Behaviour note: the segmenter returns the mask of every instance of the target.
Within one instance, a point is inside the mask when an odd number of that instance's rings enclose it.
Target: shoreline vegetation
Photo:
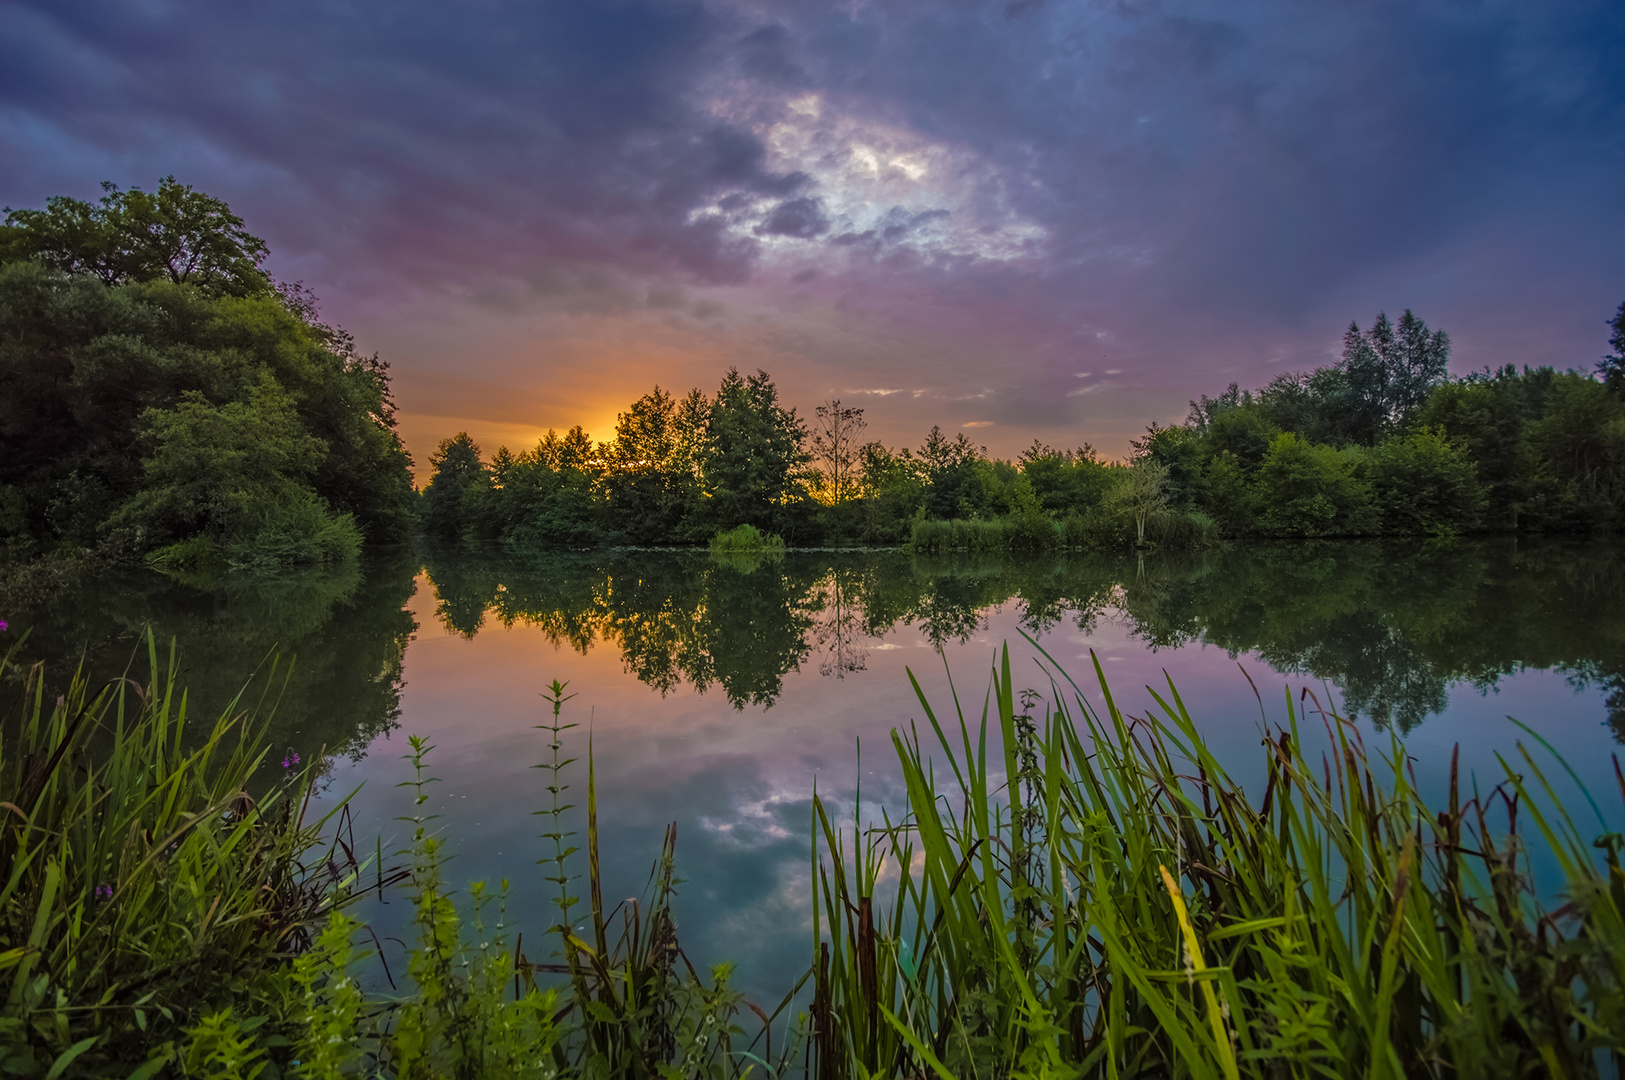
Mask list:
[[[152,193],[108,185],[97,203],[53,196],[44,210],[10,210],[0,230],[0,561],[6,595],[45,591],[76,568],[134,559],[175,574],[262,576],[301,566],[352,564],[363,548],[411,542],[499,543],[514,551],[633,545],[700,546],[745,525],[795,546],[909,546],[926,554],[1199,548],[1239,537],[1298,538],[1613,531],[1625,526],[1625,303],[1610,322],[1609,354],[1591,371],[1524,367],[1449,376],[1450,338],[1412,314],[1347,327],[1336,364],[1195,400],[1183,425],[1150,425],[1123,462],[1104,461],[1092,447],[1057,448],[1037,442],[1009,461],[937,426],[912,450],[867,439],[864,411],[830,399],[805,416],[783,403],[769,374],[728,370],[714,394],[653,389],[622,411],[607,442],[576,426],[517,453],[503,446],[487,459],[466,432],[440,442],[421,493],[396,430],[387,364],[319,317],[316,298],[298,283],[277,282],[261,268],[268,251],[225,203],[166,177]]]
[[[927,727],[891,732],[907,800],[872,822],[815,798],[812,828],[814,939],[807,970],[779,1002],[752,1003],[730,988],[727,963],[701,973],[683,952],[670,908],[679,863],[674,830],[667,830],[645,897],[609,910],[600,889],[599,815],[590,748],[577,759],[566,685],[552,683],[539,732],[541,855],[552,897],[515,896],[504,883],[454,890],[445,879],[444,837],[434,828],[433,746],[410,739],[411,844],[393,855],[354,834],[343,804],[318,823],[304,820],[314,765],[271,752],[246,701],[189,735],[175,664],[148,641],[149,682],[124,679],[45,702],[36,671],[26,679],[20,733],[0,761],[8,814],[0,841],[0,975],[10,987],[0,1021],[7,1070],[68,1079],[106,1075],[211,1077],[903,1076],[1454,1076],[1540,1072],[1593,1076],[1625,1051],[1625,870],[1601,809],[1582,791],[1603,833],[1595,840],[1559,806],[1547,775],[1567,768],[1532,730],[1488,788],[1452,775],[1441,806],[1422,802],[1397,737],[1368,750],[1356,727],[1306,693],[1286,698],[1283,722],[1266,732],[1264,790],[1242,792],[1207,748],[1172,679],[1139,717],[1121,711],[1097,662],[1086,692],[1049,660],[1047,688],[1018,689],[1003,651],[980,715],[938,711],[915,683]],[[348,910],[367,889],[406,890],[414,912],[407,962],[377,991],[357,980],[377,940]],[[514,938],[511,912],[521,903],[554,924],[544,943]],[[1533,884],[1536,863],[1562,878],[1556,889]],[[580,802],[586,831],[572,834],[566,812]]]

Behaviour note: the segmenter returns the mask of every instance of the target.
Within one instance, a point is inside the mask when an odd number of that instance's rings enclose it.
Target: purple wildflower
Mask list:
[[[9,629],[9,625],[6,620],[0,619],[0,632],[4,632]]]
[[[300,764],[300,758],[296,751],[290,750],[283,760],[281,765],[285,769],[291,768]]]
[[[114,890],[111,884],[104,883],[97,886],[95,890],[95,897],[99,900],[107,900],[112,898]]]

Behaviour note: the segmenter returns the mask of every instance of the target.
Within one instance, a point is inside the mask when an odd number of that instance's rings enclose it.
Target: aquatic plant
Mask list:
[[[782,552],[786,546],[785,541],[778,535],[760,530],[749,524],[742,524],[732,529],[718,532],[710,543],[710,550],[717,554],[740,553]]]
[[[1216,1077],[1590,1075],[1625,1050],[1625,886],[1616,832],[1587,845],[1524,745],[1493,788],[1463,787],[1453,760],[1446,807],[1436,811],[1418,795],[1399,741],[1373,760],[1352,724],[1305,695],[1302,709],[1288,696],[1288,723],[1265,738],[1268,783],[1256,807],[1209,751],[1171,680],[1146,716],[1127,716],[1116,704],[1097,661],[1098,707],[1054,668],[1045,711],[1036,714],[1037,694],[1017,696],[1005,649],[978,723],[959,710],[944,723],[914,683],[936,744],[928,750],[917,729],[892,733],[909,798],[902,815],[845,835],[822,800],[816,802],[815,1075],[821,1078],[872,1076],[1133,1076]],[[1546,858],[1562,873],[1561,905],[1548,908],[1527,867]],[[1318,764],[1307,759],[1304,725],[1323,725],[1328,749]]]
[[[313,771],[256,783],[256,772],[266,760],[264,702],[232,701],[213,721],[191,722],[173,648],[163,663],[151,633],[145,641],[150,675],[145,684],[126,677],[93,687],[81,671],[53,702],[47,698],[42,666],[27,670],[20,716],[9,717],[0,761],[0,979],[7,988],[0,1023],[5,1071],[30,1075],[153,1075],[173,1059],[181,1033],[232,1000],[253,1002],[274,991],[267,981],[285,958],[307,946],[310,927],[350,893],[358,866],[335,837],[305,869],[324,829],[342,822],[342,805],[315,822],[305,818]],[[10,651],[0,661],[0,683],[13,661]]]

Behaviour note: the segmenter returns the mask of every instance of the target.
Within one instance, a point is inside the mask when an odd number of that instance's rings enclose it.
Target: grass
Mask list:
[[[305,947],[312,924],[340,901],[353,881],[353,863],[334,845],[307,874],[304,863],[331,817],[308,823],[303,816],[313,772],[266,781],[263,729],[264,703],[234,702],[222,715],[198,725],[189,715],[173,649],[164,663],[149,634],[147,682],[125,677],[94,688],[78,673],[62,695],[49,698],[39,666],[22,673],[22,708],[6,717],[0,763],[0,980],[6,995],[0,1018],[4,1071],[29,1075],[123,1075],[146,1062],[155,1071],[172,1059],[184,1030],[223,1000],[252,1001],[277,992],[267,981],[285,957]],[[0,684],[12,679],[10,653],[0,660]]]
[[[994,519],[924,519],[914,522],[909,545],[916,553],[931,555],[963,554],[986,555],[1025,554],[1081,550],[1130,550],[1137,546],[1135,525],[1131,517],[1097,508],[1084,514],[1072,513],[1056,522],[1042,513],[1013,514]],[[1147,538],[1156,546],[1183,549],[1207,548],[1218,542],[1220,532],[1211,518],[1201,512],[1165,510],[1153,514],[1148,521]]]
[[[719,554],[746,553],[768,553],[783,552],[786,547],[785,541],[779,535],[759,530],[750,524],[742,524],[732,529],[718,532],[710,543],[710,551]]]
[[[1583,1076],[1619,1062],[1625,1038],[1625,888],[1616,833],[1588,845],[1560,807],[1536,759],[1523,745],[1490,791],[1464,790],[1454,768],[1445,807],[1424,805],[1396,740],[1373,762],[1352,724],[1317,706],[1298,712],[1266,743],[1267,787],[1255,806],[1209,752],[1171,681],[1144,718],[1120,712],[1097,663],[1100,708],[1057,673],[1041,714],[1036,695],[1016,696],[1006,650],[979,721],[939,717],[922,695],[932,752],[915,731],[892,734],[909,799],[902,816],[847,835],[817,803],[815,1073],[820,1078],[875,1076],[1330,1077]],[[1562,872],[1561,905],[1547,908],[1531,882],[1527,860],[1548,856]],[[1308,761],[1301,724],[1323,726],[1331,747],[1321,762]]]
[[[935,709],[915,684],[928,729],[892,732],[908,803],[872,826],[847,830],[815,796],[812,847],[814,946],[808,971],[771,1013],[733,991],[726,963],[701,974],[682,950],[674,918],[677,830],[668,829],[643,897],[605,908],[598,804],[590,741],[585,752],[585,834],[564,831],[577,762],[565,755],[564,684],[548,687],[541,841],[556,917],[534,960],[510,930],[508,885],[472,884],[463,902],[444,882],[444,841],[434,825],[429,743],[410,739],[408,886],[415,930],[393,993],[363,994],[355,976],[371,934],[340,908],[362,882],[350,842],[322,848],[302,813],[310,776],[266,784],[263,741],[242,702],[199,734],[187,732],[184,695],[149,641],[150,682],[74,687],[50,705],[37,672],[1,754],[0,981],[8,993],[0,1022],[7,1072],[63,1078],[112,1074],[277,1080],[281,1077],[934,1077],[1365,1077],[1586,1076],[1619,1067],[1625,1043],[1625,876],[1616,832],[1588,844],[1560,805],[1536,754],[1520,744],[1492,789],[1463,784],[1454,767],[1443,807],[1423,802],[1397,739],[1373,756],[1352,724],[1304,696],[1265,741],[1266,786],[1250,799],[1209,751],[1171,680],[1144,717],[1120,711],[1096,662],[1097,706],[1053,665],[1047,692],[1017,692],[1005,650],[977,719]],[[1562,886],[1537,891],[1529,867],[1555,866]],[[810,980],[810,1008],[792,1018],[792,1002]]]

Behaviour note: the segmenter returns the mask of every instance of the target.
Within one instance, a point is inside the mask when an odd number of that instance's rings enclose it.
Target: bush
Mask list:
[[[1386,439],[1370,452],[1367,469],[1381,516],[1384,534],[1451,534],[1477,528],[1485,503],[1485,495],[1479,483],[1474,463],[1460,446],[1446,439],[1441,430],[1423,427],[1405,436]]]
[[[356,560],[364,543],[361,532],[350,514],[333,515],[315,494],[302,492],[280,502],[261,508],[251,529],[223,544],[225,559],[230,569],[255,573],[272,573],[294,566],[336,564]]]
[[[1285,432],[1276,438],[1259,469],[1256,482],[1264,532],[1276,535],[1300,537],[1367,535],[1377,530],[1378,518],[1372,489],[1362,474],[1364,462],[1361,452],[1311,443],[1293,432]]]
[[[720,532],[711,540],[710,550],[717,554],[780,552],[785,551],[785,541],[778,535],[759,530],[755,526],[744,524],[729,530]]]

